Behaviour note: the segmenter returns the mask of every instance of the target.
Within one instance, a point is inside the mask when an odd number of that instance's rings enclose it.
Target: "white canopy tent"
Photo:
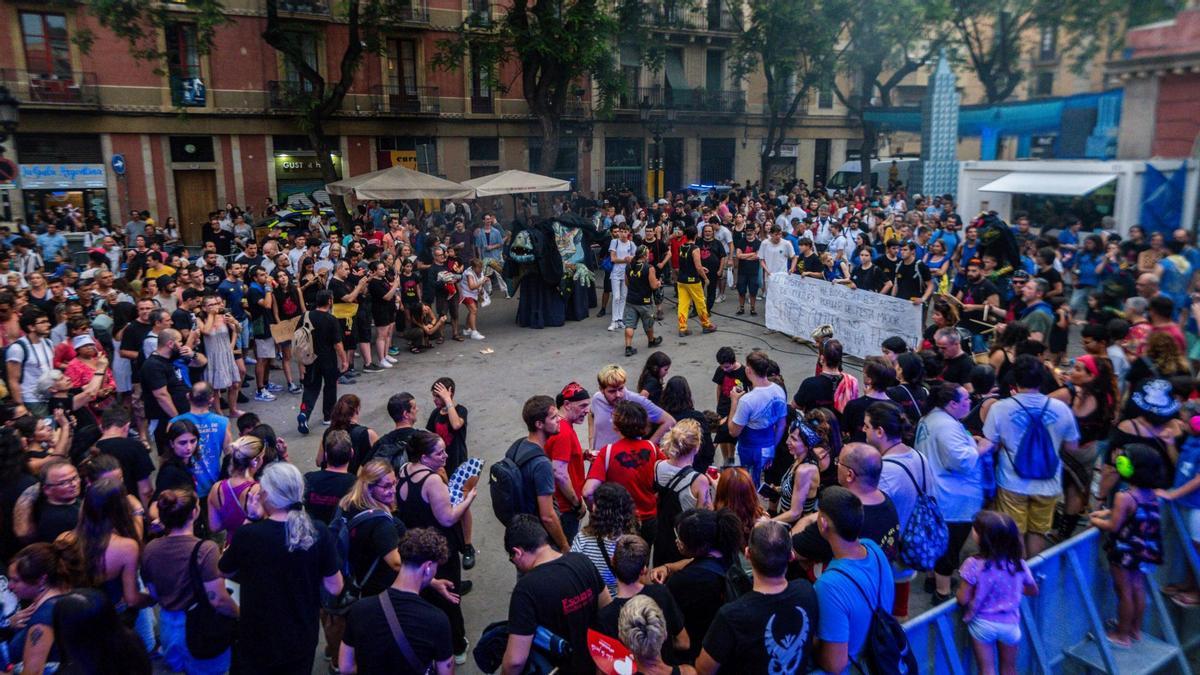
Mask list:
[[[1019,194],[1039,194],[1046,195],[1079,196],[1088,194],[1116,179],[1117,175],[1113,173],[1018,172],[1012,172],[979,188],[980,192],[993,192]]]
[[[344,179],[327,185],[328,192],[335,195],[351,195],[360,200],[389,200],[430,198],[437,199],[468,198],[474,196],[474,190],[460,184],[398,165],[385,169]]]
[[[571,189],[570,181],[517,170],[508,170],[464,181],[463,185],[473,190],[476,197],[482,197],[515,194],[551,192],[565,192]]]

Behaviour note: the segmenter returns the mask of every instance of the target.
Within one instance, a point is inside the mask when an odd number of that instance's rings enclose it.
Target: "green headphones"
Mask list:
[[[1118,474],[1123,478],[1130,479],[1134,474],[1134,465],[1130,458],[1124,455],[1120,455],[1115,458],[1114,464]]]

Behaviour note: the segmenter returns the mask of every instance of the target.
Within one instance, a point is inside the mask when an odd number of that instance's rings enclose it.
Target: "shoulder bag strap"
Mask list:
[[[918,491],[919,494],[923,496],[925,494],[925,490],[919,485],[910,471],[902,462],[894,459],[884,459],[883,462],[895,465],[900,467],[908,477],[914,486]]]
[[[674,475],[671,479],[665,486],[667,490],[678,493],[682,492],[678,488],[685,478],[691,477],[700,473],[690,466],[686,466]],[[687,485],[690,489],[690,487],[693,481],[689,481]]]
[[[610,442],[605,448],[605,460],[604,458],[605,476],[607,480],[607,473],[609,469],[610,462],[612,449],[612,445]]]
[[[203,603],[208,604],[207,595],[204,590],[203,583],[198,562],[200,549],[205,540],[202,539],[195,544],[190,555],[189,564],[189,579],[193,594],[193,603],[198,604]]]
[[[417,658],[399,622],[394,608],[390,600],[390,594],[385,591],[378,596],[382,610],[394,640],[409,665],[416,672],[423,673],[428,670]]]
[[[598,535],[595,540],[599,548],[606,566],[611,574],[615,575],[613,568],[611,557],[607,550],[604,540]]]

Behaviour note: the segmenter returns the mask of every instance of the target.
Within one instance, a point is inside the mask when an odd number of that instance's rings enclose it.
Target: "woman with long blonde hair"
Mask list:
[[[226,531],[231,535],[247,521],[258,517],[257,499],[250,499],[258,492],[258,482],[254,477],[264,461],[264,444],[257,436],[240,436],[231,444],[227,468],[229,477],[214,484],[208,496],[208,519],[211,533]]]
[[[654,566],[662,565],[682,558],[674,544],[674,518],[692,508],[713,509],[713,496],[712,483],[707,475],[696,470],[693,465],[702,441],[703,433],[699,423],[693,419],[682,419],[664,436],[660,449],[669,459],[657,462],[655,467],[654,488],[657,493],[659,516],[661,520],[654,544]]]

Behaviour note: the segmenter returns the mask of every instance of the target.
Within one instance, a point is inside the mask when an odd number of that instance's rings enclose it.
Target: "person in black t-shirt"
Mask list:
[[[935,346],[941,355],[943,363],[941,376],[944,381],[960,384],[964,384],[968,382],[975,363],[972,355],[963,351],[960,335],[957,329],[953,327],[945,327],[937,330],[934,336]]]
[[[190,409],[187,399],[189,389],[180,376],[178,367],[202,367],[208,362],[203,355],[194,353],[190,347],[183,345],[178,331],[168,328],[159,333],[156,350],[147,358],[142,368],[142,393],[146,417],[160,454],[164,452],[166,427],[170,419]],[[177,359],[181,359],[186,366],[176,366]]]
[[[705,298],[707,309],[711,312],[715,301],[718,282],[723,272],[726,251],[724,245],[714,237],[715,231],[715,226],[708,224],[704,226],[701,239],[697,244],[700,251],[701,262],[707,273],[710,281],[705,288]]]
[[[736,314],[743,315],[748,295],[752,317],[757,314],[755,306],[759,287],[760,264],[758,254],[761,244],[757,236],[757,230],[752,226],[747,226],[740,235],[735,229],[735,256],[737,260],[737,285],[739,304]]]
[[[897,239],[887,240],[884,254],[874,259],[874,265],[880,269],[883,276],[883,284],[880,290],[881,293],[889,294],[894,283],[896,268],[899,263],[900,243]]]
[[[690,638],[684,629],[683,615],[678,605],[665,586],[661,584],[643,584],[641,580],[650,560],[649,544],[636,535],[624,535],[618,539],[611,557],[613,575],[616,579],[618,591],[612,602],[599,610],[595,622],[596,629],[602,634],[619,639],[619,618],[622,608],[636,596],[645,596],[654,602],[662,612],[669,641],[664,641],[661,647],[661,660],[670,666],[681,662],[675,650],[687,650],[690,645]]]
[[[419,595],[425,588],[433,588],[448,598],[452,597],[445,580],[433,578],[439,565],[445,563],[449,555],[445,538],[432,529],[415,529],[406,533],[399,541],[400,568],[394,582],[380,595],[364,597],[352,605],[346,619],[346,627],[338,659],[338,667],[341,672],[412,674],[420,675],[434,668],[438,672],[449,672],[454,666],[449,622],[445,614]],[[390,627],[391,620],[385,607],[385,602],[391,606],[393,616],[417,663],[410,663],[397,643],[397,637]]]
[[[901,247],[901,261],[897,266],[893,284],[890,294],[898,298],[911,299],[914,305],[923,305],[932,295],[934,287],[931,274],[927,265],[916,258],[916,244],[908,240]]]
[[[225,269],[218,264],[219,256],[215,250],[205,251],[203,258],[204,263],[201,268],[201,272],[205,291],[209,293],[215,292],[217,288],[226,277]]]
[[[714,673],[724,664],[732,671],[743,673],[807,673],[812,655],[818,615],[817,598],[812,586],[805,578],[788,582],[785,577],[791,556],[789,532],[786,524],[769,520],[758,524],[751,530],[748,552],[753,574],[753,589],[720,609],[703,640],[703,648],[696,662],[698,672]]]
[[[1037,263],[1038,271],[1036,275],[1047,282],[1048,289],[1044,296],[1047,300],[1052,297],[1062,296],[1064,288],[1062,275],[1053,265],[1057,257],[1056,249],[1049,247],[1043,247],[1037,251]]]
[[[104,411],[101,418],[101,438],[94,444],[99,453],[113,456],[121,466],[123,478],[128,494],[138,497],[144,506],[148,505],[154,490],[150,478],[155,468],[146,446],[138,440],[128,436],[131,420],[129,411],[122,406],[114,405]]]
[[[985,277],[982,261],[972,258],[967,264],[964,285],[954,294],[962,304],[961,320],[964,326],[974,334],[978,334],[990,327],[997,319],[1002,318],[1000,292],[992,282]],[[994,319],[991,321],[985,321],[985,309],[988,316]]]
[[[306,488],[304,502],[305,509],[313,519],[328,524],[332,520],[340,500],[351,490],[356,480],[355,475],[349,473],[348,469],[354,450],[349,434],[343,430],[331,430],[324,439],[324,450],[325,468],[304,474]]]
[[[882,288],[884,283],[884,274],[881,267],[875,264],[872,258],[870,248],[864,248],[859,251],[860,264],[852,270],[850,278],[853,288],[875,292],[879,292]]]
[[[806,237],[800,240],[799,251],[796,257],[792,262],[791,273],[820,279],[824,279],[823,267],[820,257],[814,250],[812,241]]]
[[[334,539],[324,524],[313,520],[295,505],[302,504],[304,488],[303,477],[295,466],[285,462],[274,462],[266,467],[261,478],[263,518],[240,527],[219,560],[218,567],[225,578],[237,578],[241,587],[241,611],[233,657],[233,672],[311,673],[319,638],[319,613],[322,591],[337,596],[343,587]]]
[[[314,409],[318,395],[322,396],[322,408],[323,420],[329,420],[336,400],[339,374],[349,369],[349,359],[341,339],[343,334],[342,323],[331,314],[333,295],[329,290],[320,290],[316,296],[317,306],[305,314],[301,322],[308,321],[312,326],[312,340],[316,360],[307,367],[301,382],[303,389],[300,411],[297,420],[300,433],[308,434],[308,421]]]
[[[366,516],[351,528],[348,555],[348,564],[351,577],[346,582],[360,588],[363,597],[380,593],[393,582],[401,561],[397,549],[400,537],[405,531],[404,523],[394,516],[397,502],[397,478],[389,463],[383,460],[371,460],[360,467],[354,484],[348,493],[339,501],[338,506],[348,521],[369,510],[373,516]]]
[[[864,443],[851,442],[843,446],[838,461],[838,483],[859,498],[863,511],[863,518],[860,539],[869,539],[877,543],[890,561],[895,558],[900,525],[895,507],[890,498],[877,487],[882,468],[882,460],[878,450]],[[833,558],[833,552],[827,540],[822,537],[815,521],[792,537],[792,545],[803,566],[807,567],[817,563],[828,564]]]
[[[744,367],[737,359],[735,351],[732,347],[724,346],[717,351],[716,358],[718,365],[711,380],[717,387],[717,401],[716,412],[722,418],[716,429],[713,441],[720,449],[726,465],[732,463],[736,439],[729,434],[727,420],[731,407],[731,393],[737,386],[747,391],[752,387]]]
[[[645,244],[635,249],[634,260],[627,266],[626,273],[627,294],[623,319],[624,329],[625,356],[630,357],[638,352],[632,345],[635,330],[640,322],[647,337],[648,347],[652,348],[662,343],[662,337],[654,335],[653,328],[656,315],[653,310],[656,292],[661,286],[657,270],[649,261],[649,249]],[[656,316],[662,316],[660,311]]]
[[[572,552],[561,554],[549,546],[548,534],[537,516],[529,514],[517,514],[510,522],[504,534],[504,546],[510,560],[521,575],[511,593],[508,612],[509,634],[504,659],[505,666],[511,672],[521,672],[528,661],[537,627],[543,627],[567,641],[573,648],[568,662],[555,664],[572,673],[590,673],[594,668],[587,644],[587,632],[599,609],[609,604],[612,598],[597,569],[585,554]]]

